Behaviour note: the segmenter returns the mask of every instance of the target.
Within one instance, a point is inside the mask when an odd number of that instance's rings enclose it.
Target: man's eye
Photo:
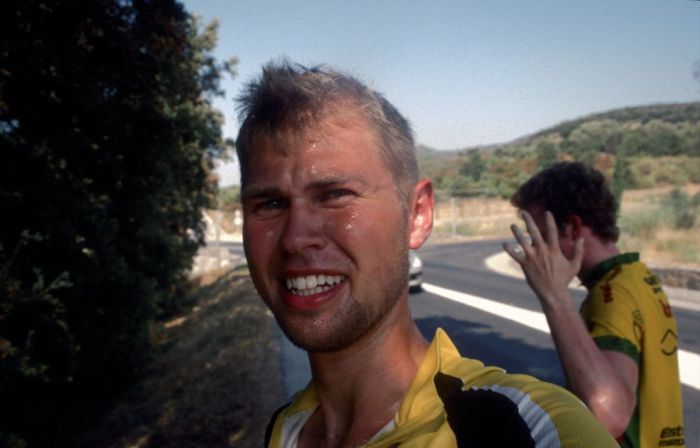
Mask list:
[[[264,214],[269,213],[286,208],[287,204],[287,201],[277,198],[265,200],[255,204],[253,208],[253,212],[260,214],[260,213]]]
[[[321,200],[324,202],[333,202],[340,201],[351,198],[355,195],[351,190],[343,189],[334,189],[336,190],[331,190],[323,193]]]

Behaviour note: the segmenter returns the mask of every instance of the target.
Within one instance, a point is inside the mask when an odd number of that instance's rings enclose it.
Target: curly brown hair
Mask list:
[[[608,186],[602,173],[587,165],[579,162],[559,162],[541,171],[524,183],[519,188],[511,198],[511,203],[519,209],[526,209],[532,206],[539,205],[552,212],[558,227],[561,229],[570,216],[575,215],[579,217],[586,226],[590,227],[597,236],[604,240],[616,242],[619,236],[619,229],[616,223],[616,203],[615,198]]]

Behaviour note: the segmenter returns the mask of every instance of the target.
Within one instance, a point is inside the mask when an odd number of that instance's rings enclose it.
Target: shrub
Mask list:
[[[695,223],[695,215],[697,207],[693,205],[694,199],[692,200],[686,192],[678,189],[674,189],[666,196],[662,199],[662,208],[671,215],[673,228],[678,229],[689,229],[693,227]]]

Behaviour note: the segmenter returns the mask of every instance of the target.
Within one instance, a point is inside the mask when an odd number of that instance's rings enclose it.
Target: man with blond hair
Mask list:
[[[425,340],[413,321],[408,304],[408,250],[420,248],[432,231],[434,200],[431,180],[419,178],[412,135],[407,120],[382,96],[346,74],[321,68],[306,68],[286,62],[266,65],[260,78],[249,84],[239,100],[242,124],[236,144],[241,168],[244,247],[254,285],[289,339],[308,353],[312,374],[312,382],[274,415],[267,432],[266,447],[378,447],[535,446],[608,447],[616,444],[577,398],[563,389],[527,376],[506,374],[503,370],[461,357],[447,335],[439,329],[431,343]]]

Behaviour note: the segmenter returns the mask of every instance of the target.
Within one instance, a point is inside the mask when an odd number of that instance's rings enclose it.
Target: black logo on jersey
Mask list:
[[[664,427],[661,432],[659,446],[685,446],[684,431],[683,426],[678,426],[676,427]]]
[[[670,356],[677,352],[677,335],[670,329],[666,331],[666,332],[660,342],[661,346],[661,350],[664,355]]]
[[[658,294],[662,292],[661,283],[658,278],[654,275],[650,275],[650,276],[644,278],[644,280],[652,289],[654,293]]]

